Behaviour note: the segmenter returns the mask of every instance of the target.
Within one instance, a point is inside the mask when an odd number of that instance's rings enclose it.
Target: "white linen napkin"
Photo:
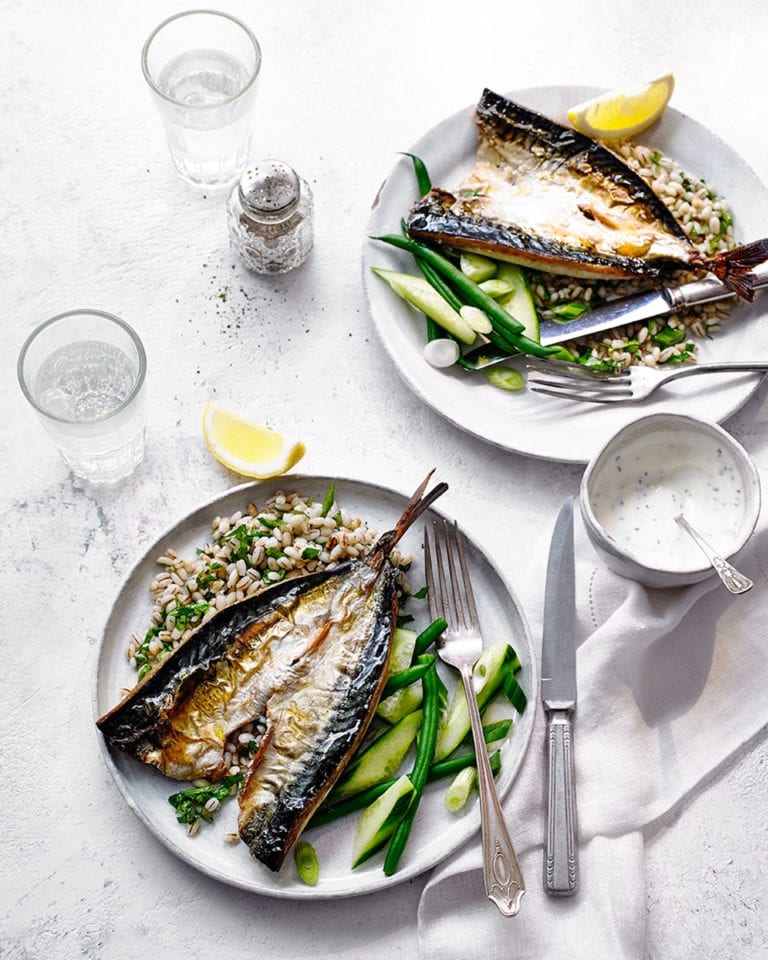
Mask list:
[[[715,576],[694,586],[673,590],[650,590],[610,572],[599,560],[578,519],[575,525],[578,701],[574,735],[579,833],[580,891],[572,898],[549,898],[543,893],[544,773],[544,719],[537,690],[529,690],[529,709],[537,709],[535,728],[523,766],[503,805],[527,886],[518,917],[505,919],[484,896],[479,837],[434,871],[419,905],[419,947],[424,960],[571,959],[575,956],[638,960],[644,957],[646,902],[642,828],[669,811],[765,724],[768,659],[765,655],[765,626],[768,609],[768,529],[763,521],[738,560],[738,567],[756,582],[752,592],[733,598]],[[548,540],[534,567],[525,605],[539,656],[542,604]]]

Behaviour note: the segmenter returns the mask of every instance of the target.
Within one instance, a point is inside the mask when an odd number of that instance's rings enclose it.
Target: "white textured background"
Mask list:
[[[524,577],[529,545],[548,538],[556,504],[577,489],[580,468],[549,465],[490,448],[461,434],[415,400],[400,382],[372,328],[358,282],[360,247],[370,203],[396,155],[441,118],[476,100],[484,85],[501,90],[551,83],[630,85],[672,70],[677,78],[674,105],[714,129],[768,180],[768,129],[761,112],[768,10],[762,2],[600,2],[482,3],[340,0],[223,3],[220,7],[247,20],[262,42],[263,57],[253,154],[283,157],[312,182],[316,201],[316,248],[308,265],[283,279],[248,277],[229,255],[222,197],[196,194],[175,178],[139,66],[140,45],[157,21],[183,8],[182,3],[0,0],[0,254],[2,533],[0,751],[3,801],[0,852],[0,956],[15,960],[154,957],[415,958],[415,917],[421,879],[366,900],[298,905],[235,892],[186,868],[157,843],[125,807],[98,753],[90,706],[93,662],[101,623],[132,558],[170,521],[237,480],[208,456],[198,427],[203,406],[211,398],[307,441],[302,471],[357,476],[409,490],[430,465],[452,484],[447,510],[468,526],[514,577]],[[648,838],[648,958],[762,958],[768,955],[766,739],[761,735]],[[79,306],[98,307],[122,316],[138,330],[148,350],[150,411],[147,460],[130,481],[112,489],[83,489],[71,479],[17,390],[14,365],[23,338],[42,318]],[[765,448],[764,390],[729,425],[753,452]]]

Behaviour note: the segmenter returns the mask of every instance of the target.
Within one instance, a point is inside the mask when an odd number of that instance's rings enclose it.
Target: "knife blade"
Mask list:
[[[633,323],[642,322],[652,318],[665,316],[675,311],[699,304],[735,297],[735,293],[721,281],[712,277],[674,287],[666,287],[617,299],[584,312],[580,317],[568,322],[544,321],[540,323],[541,344],[548,346],[579,337],[601,332]]]
[[[708,277],[702,280],[690,282],[677,287],[665,287],[617,299],[586,311],[579,317],[571,321],[559,322],[547,319],[540,322],[540,343],[545,346],[552,346],[585,336],[600,333],[630,324],[668,315],[673,312],[697,305],[735,297],[735,292],[715,277]],[[464,360],[479,369],[498,364],[514,355],[487,344],[472,348],[464,353]],[[759,291],[768,285],[768,267],[762,265],[755,269],[755,289]]]
[[[578,871],[575,778],[572,719],[577,699],[575,635],[575,568],[573,538],[573,498],[569,497],[562,505],[555,524],[551,542],[547,569],[542,637],[541,696],[547,723],[547,822],[544,863],[544,885],[546,893],[552,896],[572,896],[578,890]]]

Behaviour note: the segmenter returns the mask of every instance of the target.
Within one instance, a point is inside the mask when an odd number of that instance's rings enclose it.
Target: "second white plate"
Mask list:
[[[351,853],[357,817],[353,815],[307,833],[316,850],[322,871],[317,887],[307,887],[298,880],[292,858],[275,874],[251,857],[245,845],[225,843],[224,834],[237,831],[237,801],[228,801],[211,826],[205,825],[195,837],[189,837],[168,802],[169,795],[185,787],[152,768],[116,751],[110,751],[99,734],[104,758],[129,807],[168,849],[195,868],[219,880],[250,891],[278,897],[313,900],[354,896],[397,884],[431,868],[475,834],[480,824],[476,800],[457,816],[447,813],[442,802],[447,783],[428,784],[399,870],[392,878],[383,875],[381,854],[351,871]],[[121,699],[121,691],[137,682],[125,654],[129,633],[142,631],[148,622],[151,607],[149,585],[158,571],[156,558],[172,547],[183,557],[194,557],[195,548],[208,541],[213,516],[229,516],[252,501],[261,506],[276,490],[294,491],[323,500],[332,478],[297,476],[240,486],[199,507],[171,527],[150,546],[126,578],[106,623],[97,664],[93,706],[95,718],[101,716]],[[506,641],[514,647],[522,663],[521,684],[531,700],[537,692],[537,670],[528,627],[517,597],[481,549],[465,535],[471,572],[484,636],[491,642]],[[353,480],[334,479],[337,504],[381,533],[393,526],[408,498],[383,487]],[[501,746],[502,767],[496,782],[500,795],[509,789],[522,763],[531,734],[535,710],[532,702]],[[414,591],[425,583],[421,555],[423,520],[405,535],[401,550],[415,558],[409,576]],[[427,626],[426,601],[411,600],[406,611],[418,617],[418,627]],[[454,687],[456,675],[441,664],[439,669],[450,689]]]
[[[512,394],[488,386],[482,374],[434,369],[421,356],[425,338],[423,318],[399,299],[369,268],[375,266],[416,273],[410,256],[382,243],[367,240],[363,252],[363,280],[370,309],[380,338],[406,383],[424,402],[461,429],[504,449],[547,460],[586,463],[613,433],[635,419],[661,410],[690,414],[719,423],[741,407],[760,384],[760,375],[715,375],[677,382],[644,403],[605,405],[578,404],[535,395],[528,391]],[[744,242],[768,235],[768,191],[740,156],[718,137],[679,111],[668,108],[661,120],[640,139],[675,159],[688,174],[706,179],[727,199],[733,212],[737,236]],[[473,166],[477,143],[473,105],[451,116],[426,133],[409,151],[425,160],[434,184],[454,187]],[[418,196],[410,158],[403,157],[379,190],[367,229],[367,236],[400,232],[400,221]],[[754,322],[766,310],[764,299],[753,305],[742,303],[734,307],[727,326],[712,341],[700,344],[699,361],[734,360],[752,355]],[[510,98],[564,123],[568,107],[600,92],[588,87],[553,86],[510,93]]]

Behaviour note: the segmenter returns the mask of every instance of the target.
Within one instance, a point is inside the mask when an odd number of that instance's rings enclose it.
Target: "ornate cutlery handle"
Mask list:
[[[485,888],[488,898],[493,901],[504,916],[513,916],[518,913],[525,890],[524,882],[511,840],[508,834],[499,802],[483,736],[481,719],[472,682],[472,675],[469,667],[461,667],[461,673],[468,705],[477,762],[478,784],[480,803]]]
[[[548,791],[544,886],[547,893],[553,896],[570,896],[576,893],[578,886],[578,871],[576,837],[575,778],[571,721],[568,711],[551,711],[547,718],[548,768]]]

